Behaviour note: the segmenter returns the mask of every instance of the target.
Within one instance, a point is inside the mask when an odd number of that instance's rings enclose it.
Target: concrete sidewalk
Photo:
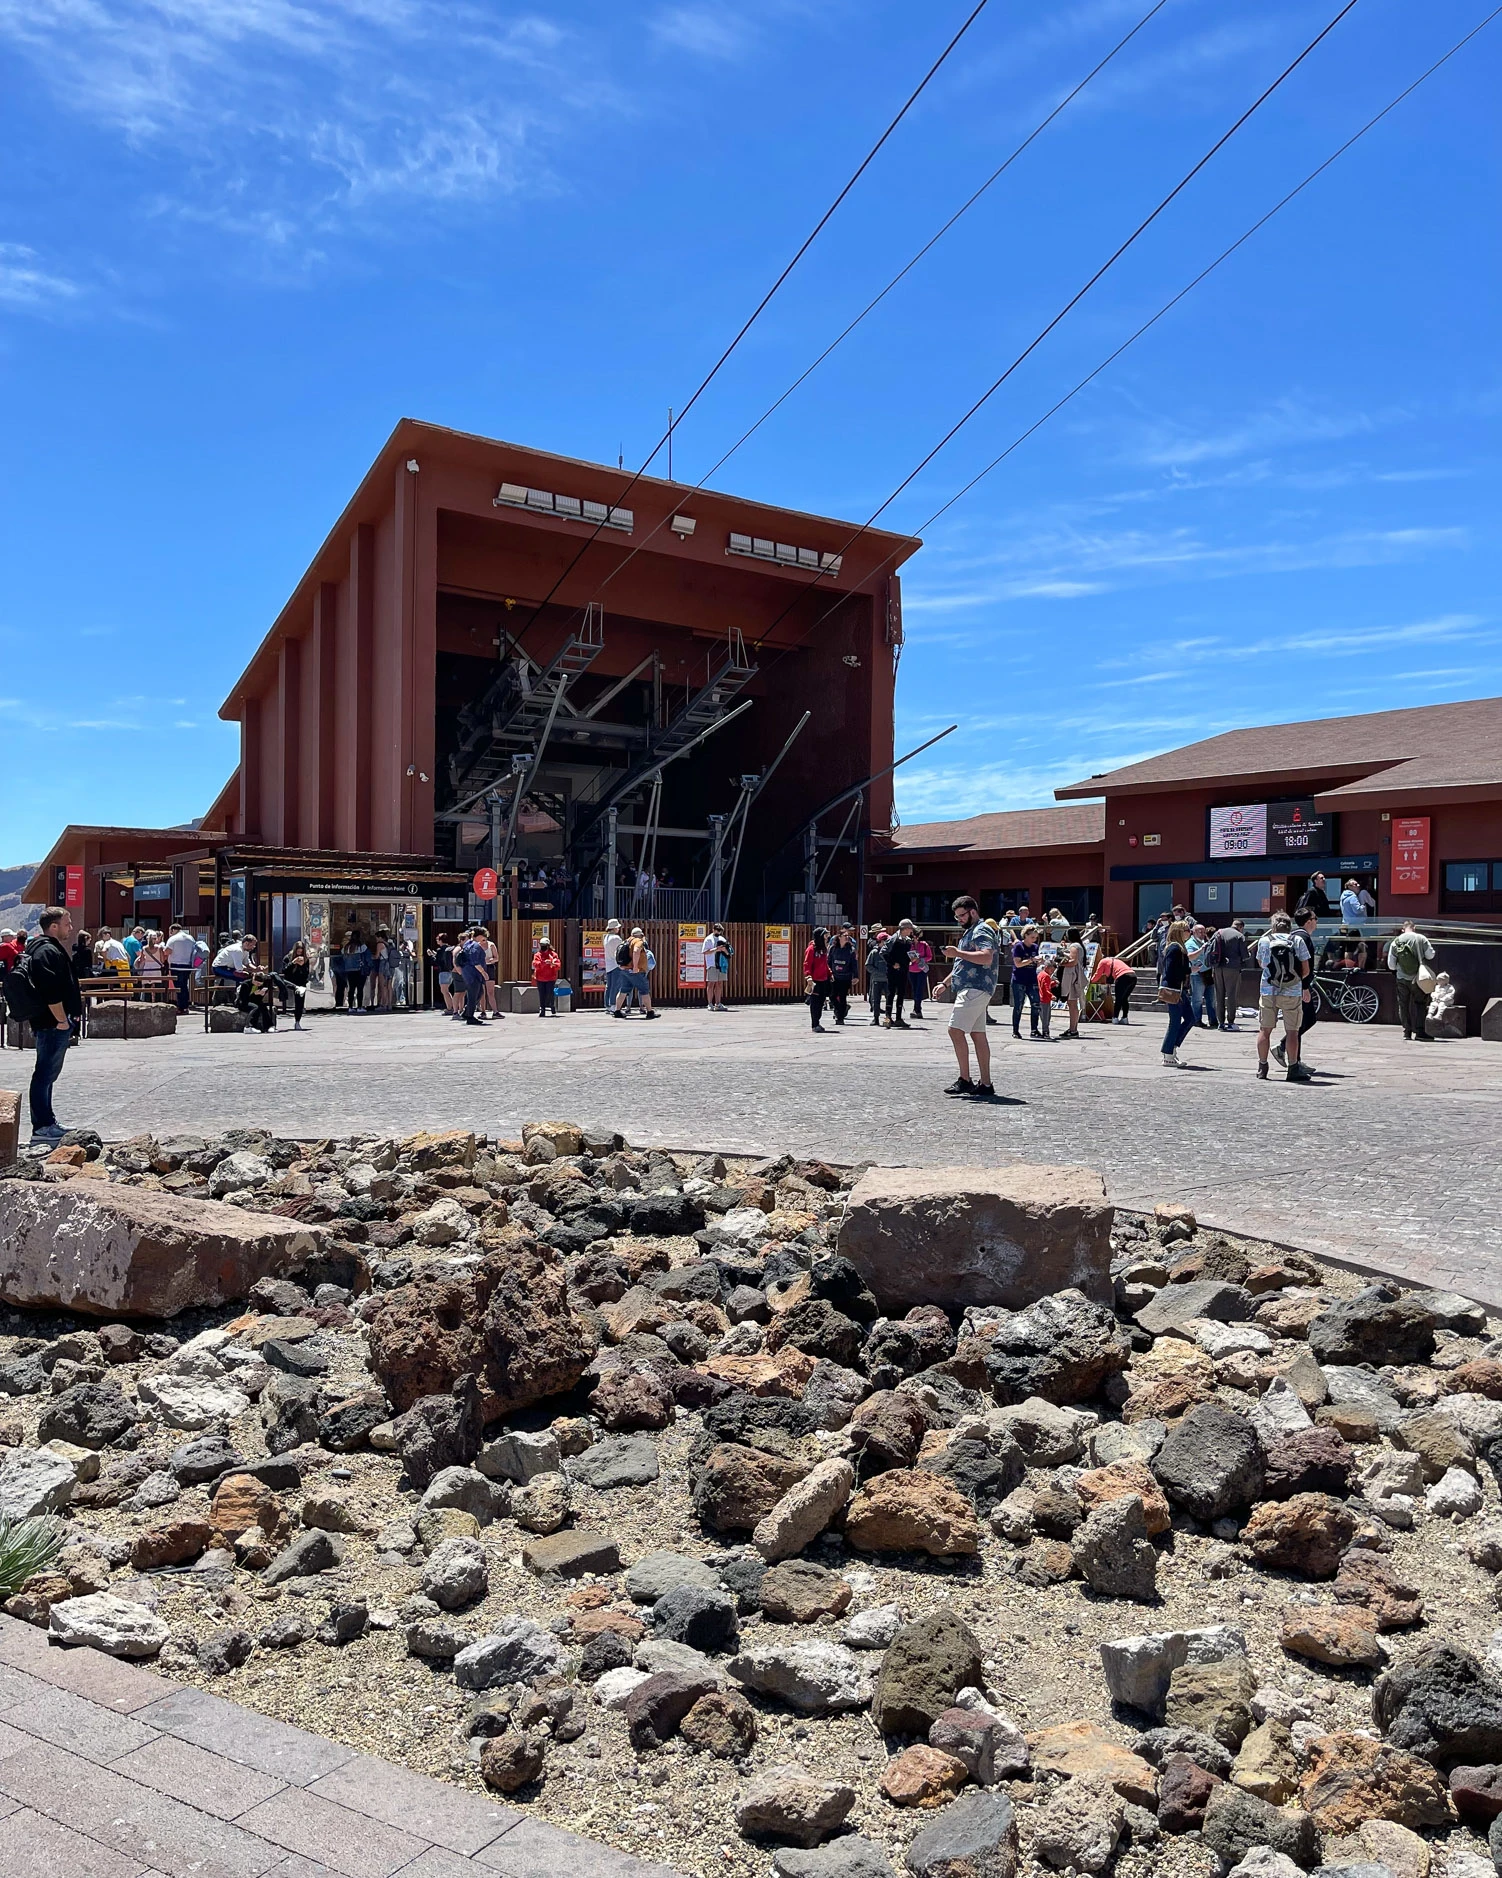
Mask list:
[[[52,1647],[45,1632],[0,1615],[0,1869],[7,1878],[496,1878],[673,1878],[671,1871],[537,1821],[502,1805],[316,1736],[86,1648]]]

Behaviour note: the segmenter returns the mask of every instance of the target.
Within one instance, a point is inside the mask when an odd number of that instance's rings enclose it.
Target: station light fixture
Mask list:
[[[675,514],[672,518],[670,524],[671,531],[676,535],[682,538],[692,537],[696,529],[696,518],[682,514]]]

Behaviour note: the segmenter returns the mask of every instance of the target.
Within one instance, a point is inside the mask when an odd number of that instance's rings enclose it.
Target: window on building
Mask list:
[[[1445,862],[1442,874],[1441,911],[1461,915],[1502,912],[1502,861],[1496,860]]]
[[[1231,883],[1231,909],[1233,914],[1250,915],[1268,915],[1271,910],[1271,882],[1267,880],[1236,880]]]
[[[1229,916],[1233,905],[1232,892],[1234,883],[1228,880],[1195,882],[1193,886],[1193,912],[1200,921],[1219,920]]]
[[[1138,882],[1136,890],[1137,909],[1136,916],[1136,926],[1139,933],[1152,926],[1160,914],[1171,911],[1174,901],[1173,882]]]
[[[948,891],[895,893],[892,897],[893,918],[909,918],[919,925],[953,925],[952,909],[954,900],[968,893],[977,900],[982,916],[993,919],[1027,901],[1027,894],[1021,890],[995,889],[974,891],[961,887]]]
[[[1083,924],[1091,919],[1100,917],[1103,905],[1103,895],[1100,887],[1069,887],[1046,888],[1041,895],[1043,906],[1032,909],[1036,913],[1045,913],[1056,907],[1073,924]]]

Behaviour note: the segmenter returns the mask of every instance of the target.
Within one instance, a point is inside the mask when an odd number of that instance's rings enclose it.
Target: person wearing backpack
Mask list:
[[[35,1064],[29,1088],[31,1138],[34,1143],[56,1144],[65,1132],[53,1113],[52,1092],[82,1017],[82,999],[68,943],[74,934],[68,910],[53,906],[43,911],[37,931],[7,976],[7,1003],[12,1014],[32,1026],[35,1043]]]
[[[1386,964],[1394,974],[1397,1003],[1405,1039],[1431,1041],[1425,1025],[1429,1004],[1429,994],[1420,981],[1424,968],[1434,960],[1435,952],[1430,940],[1417,930],[1412,918],[1404,920],[1401,930],[1388,947]]]
[[[870,1024],[875,1027],[882,1024],[882,1010],[884,1001],[890,1014],[890,986],[887,953],[887,935],[877,927],[869,929],[869,942],[865,960],[868,1002],[871,1012]]]
[[[1273,913],[1268,930],[1256,946],[1256,956],[1261,969],[1257,1078],[1268,1079],[1272,1032],[1281,1020],[1286,1058],[1286,1081],[1303,1083],[1313,1080],[1312,1074],[1299,1059],[1299,1035],[1304,1015],[1304,983],[1313,963],[1304,935],[1294,932],[1288,912]]]
[[[629,939],[629,965],[621,974],[622,988],[618,996],[615,1016],[626,1018],[628,1001],[632,993],[636,994],[640,1002],[644,1019],[652,1019],[658,1016],[652,1006],[650,991],[650,975],[655,966],[655,960],[641,927],[632,927]]]

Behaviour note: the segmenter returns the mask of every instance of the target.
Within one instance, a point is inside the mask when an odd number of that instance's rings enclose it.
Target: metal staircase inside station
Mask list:
[[[585,617],[546,666],[539,669],[523,653],[508,661],[486,693],[460,713],[460,742],[449,761],[449,778],[455,800],[472,801],[514,770],[513,758],[522,752],[530,756],[532,769],[542,757],[542,746],[573,681],[591,666],[603,648],[603,608],[590,602]]]

